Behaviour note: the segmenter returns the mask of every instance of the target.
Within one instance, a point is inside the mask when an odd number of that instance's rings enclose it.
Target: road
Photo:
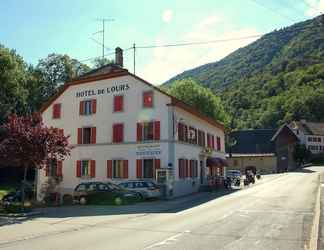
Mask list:
[[[108,215],[103,213],[99,215],[83,214],[83,216],[66,216],[46,218],[41,218],[15,225],[4,226],[0,228],[0,249],[14,250],[81,249],[110,249],[114,250],[153,249],[245,249],[289,249],[293,250],[308,249],[312,230],[319,179],[318,173],[322,168],[309,168],[301,172],[286,173],[269,178],[265,181],[252,187],[226,195],[192,207],[187,204],[180,208],[163,212],[147,212],[112,214]]]

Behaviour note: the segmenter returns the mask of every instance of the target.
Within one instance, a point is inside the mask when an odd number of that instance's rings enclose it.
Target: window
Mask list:
[[[233,162],[234,166],[238,166],[238,160],[234,160],[234,164]]]
[[[186,159],[179,159],[178,162],[179,177],[180,179],[187,178],[189,175],[190,174],[188,170],[188,160]]]
[[[189,143],[193,144],[197,144],[197,129],[196,129],[193,127],[189,127],[188,134],[188,139]]]
[[[97,187],[99,191],[108,191],[109,189],[109,187],[107,185],[103,184],[98,184]]]
[[[153,178],[154,176],[154,160],[152,159],[144,159],[143,162],[143,178]]]
[[[83,133],[82,142],[84,144],[90,144],[91,140],[91,128],[83,128],[82,135]]]
[[[121,95],[117,95],[119,96],[114,96],[114,112],[119,112],[123,111],[123,96]]]
[[[55,104],[53,106],[53,113],[52,115],[53,119],[57,119],[61,118],[61,104],[59,103]]]
[[[308,141],[311,142],[312,142],[312,137],[308,137]]]
[[[124,166],[123,168],[124,161],[122,160],[113,160],[113,178],[123,178],[124,176]]]
[[[216,141],[217,145],[217,151],[221,151],[221,138],[219,137],[218,136]]]
[[[79,128],[77,134],[78,132],[77,139],[77,143],[80,144],[95,144],[96,142],[96,127],[88,127],[84,128]]]
[[[89,165],[90,165],[88,160],[82,160],[81,163],[81,177],[86,177],[90,176],[90,169]]]
[[[190,167],[189,176],[192,178],[197,178],[198,176],[198,161],[196,160],[190,160]]]
[[[123,142],[124,138],[123,139],[124,135],[124,132],[123,134],[124,128],[124,127],[122,123],[118,123],[120,124],[114,124],[113,127],[113,142],[115,143],[119,143]]]
[[[79,111],[80,115],[88,115],[95,114],[96,112],[96,101],[95,99],[93,100],[80,101],[80,109]]]
[[[84,184],[80,184],[76,187],[76,191],[86,191],[87,189],[86,185]]]
[[[198,145],[204,147],[205,147],[205,133],[203,131],[199,130],[198,131]]]
[[[144,142],[146,140],[153,140],[154,138],[154,133],[153,122],[147,122],[143,124],[143,138]]]
[[[51,160],[47,165],[45,171],[46,171],[45,175],[47,176],[56,177],[61,177],[62,175],[62,161]]]
[[[143,107],[146,108],[152,108],[153,106],[153,91],[147,91],[143,93]]]

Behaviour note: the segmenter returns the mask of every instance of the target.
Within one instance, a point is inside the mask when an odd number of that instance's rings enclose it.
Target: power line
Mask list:
[[[310,8],[318,12],[320,13],[318,14],[323,14],[323,12],[317,7],[315,7],[312,5],[306,0],[303,1],[305,5],[306,5]]]
[[[250,0],[253,2],[266,9],[274,13],[279,16],[283,17],[290,20],[290,21],[297,22],[299,21],[288,16],[277,11],[276,9],[270,8],[267,6],[261,3],[256,0]]]

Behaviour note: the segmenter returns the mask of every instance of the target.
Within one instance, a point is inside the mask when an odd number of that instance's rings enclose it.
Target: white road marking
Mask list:
[[[166,245],[177,240],[177,238],[182,236],[183,235],[187,233],[191,233],[189,232],[191,231],[187,230],[183,232],[182,232],[167,238],[167,239],[164,240],[153,244],[144,248],[143,250],[152,249],[156,247],[157,247],[161,246]]]

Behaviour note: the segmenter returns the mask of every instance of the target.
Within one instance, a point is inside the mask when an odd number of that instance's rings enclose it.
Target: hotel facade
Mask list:
[[[51,176],[58,176],[61,180],[57,187],[57,191],[61,194],[71,194],[76,186],[82,182],[98,181],[118,183],[130,179],[145,179],[156,180],[159,174],[168,176],[168,196],[175,197],[192,193],[198,191],[201,186],[207,184],[210,178],[223,175],[225,164],[224,125],[206,116],[135,75],[122,68],[122,53],[117,51],[116,64],[111,64],[90,72],[65,84],[61,90],[43,106],[41,111],[44,123],[48,126],[59,128],[64,135],[70,135],[69,141],[73,148],[70,156],[63,161],[56,162],[39,171],[37,175],[37,184],[38,200],[42,199],[42,187]]]

